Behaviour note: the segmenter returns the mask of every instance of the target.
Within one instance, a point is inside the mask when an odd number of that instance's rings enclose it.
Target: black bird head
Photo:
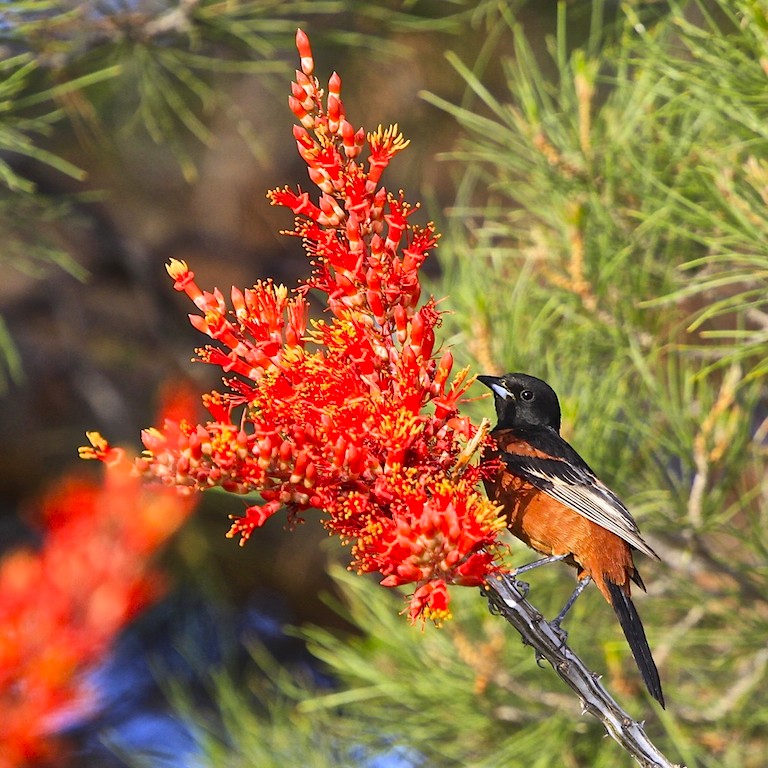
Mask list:
[[[493,391],[498,422],[497,428],[549,427],[559,432],[561,421],[561,413],[558,398],[553,389],[541,379],[522,373],[508,373],[500,377],[485,375],[477,376],[478,380]]]

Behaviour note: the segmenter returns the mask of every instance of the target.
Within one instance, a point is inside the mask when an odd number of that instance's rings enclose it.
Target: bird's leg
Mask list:
[[[568,555],[552,555],[524,565],[517,568],[510,572],[509,574],[523,592],[524,596],[528,594],[529,588],[529,583],[522,581],[518,581],[517,576],[520,574],[546,564],[563,560]]]
[[[567,557],[567,555],[552,555],[527,564],[519,567],[512,571],[512,575],[516,577],[517,575],[546,564],[561,561]]]
[[[576,601],[579,596],[591,581],[591,576],[588,575],[579,581],[575,589],[560,612],[555,619],[550,622],[550,626],[563,638],[563,643],[567,637],[567,632],[561,628],[561,624],[565,617]]]

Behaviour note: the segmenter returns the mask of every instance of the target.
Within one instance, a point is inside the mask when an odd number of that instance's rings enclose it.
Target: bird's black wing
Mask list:
[[[582,516],[617,535],[636,549],[655,559],[660,558],[642,538],[634,519],[621,501],[594,473],[574,449],[552,429],[532,430],[526,435],[519,434],[537,453],[547,455],[529,455],[501,449],[500,456],[510,472],[528,481],[537,488]]]

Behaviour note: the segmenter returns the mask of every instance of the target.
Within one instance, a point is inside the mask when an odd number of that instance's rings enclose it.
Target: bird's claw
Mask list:
[[[561,644],[561,649],[567,643],[568,633],[561,625],[560,621],[556,620],[549,622],[549,626],[558,638]]]

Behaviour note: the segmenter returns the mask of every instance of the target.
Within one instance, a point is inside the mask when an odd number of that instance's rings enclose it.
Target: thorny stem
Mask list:
[[[608,693],[595,673],[591,672],[565,642],[563,635],[551,626],[531,603],[526,600],[520,583],[510,576],[500,576],[488,579],[482,590],[488,599],[492,611],[504,617],[521,635],[524,643],[531,646],[539,657],[546,659],[561,679],[580,697],[583,709],[601,720],[608,734],[616,741],[644,768],[684,768],[670,762],[647,737],[642,724],[632,719]]]

